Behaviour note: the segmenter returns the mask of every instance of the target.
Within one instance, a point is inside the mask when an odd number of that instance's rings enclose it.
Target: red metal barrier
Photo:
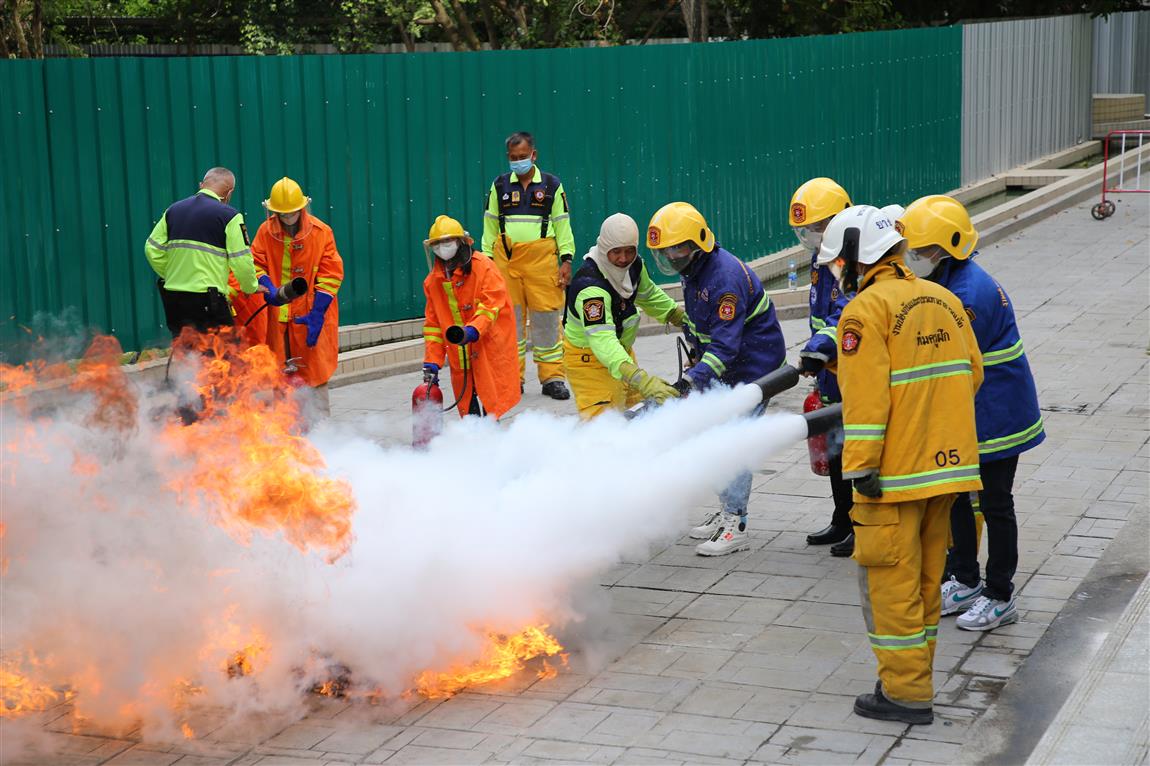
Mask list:
[[[1115,203],[1107,199],[1107,194],[1132,193],[1150,193],[1150,189],[1144,184],[1150,184],[1150,174],[1144,183],[1141,173],[1142,156],[1138,153],[1134,162],[1133,186],[1127,187],[1126,166],[1128,136],[1131,140],[1129,148],[1133,153],[1142,148],[1143,144],[1150,145],[1150,130],[1116,130],[1108,133],[1105,141],[1103,179],[1101,201],[1092,208],[1091,213],[1096,220],[1104,220],[1115,213]],[[1119,167],[1116,180],[1110,164],[1110,148],[1115,138],[1120,138],[1121,148],[1116,160]],[[1132,143],[1135,138],[1137,143]]]

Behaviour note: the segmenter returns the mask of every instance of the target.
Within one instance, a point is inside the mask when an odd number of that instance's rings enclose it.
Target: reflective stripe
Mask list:
[[[434,335],[430,335],[425,333],[423,337],[426,343],[438,343],[443,344],[444,342],[443,338]]]
[[[556,216],[552,216],[550,220],[553,222],[569,219],[570,215],[569,213],[564,213]]]
[[[837,326],[831,325],[818,330],[814,335],[823,335],[837,342]]]
[[[641,320],[640,314],[636,313],[625,319],[622,326],[626,329],[634,326],[638,324]]]
[[[971,374],[971,366],[969,360],[949,360],[947,361],[898,370],[893,370],[890,375],[890,385],[894,386],[916,381],[960,375]]]
[[[464,325],[455,294],[453,290],[451,281],[444,281],[442,286],[448,301],[449,307],[455,324],[460,326]],[[456,350],[461,369],[465,365],[464,346],[457,346]]]
[[[1001,451],[1015,447],[1025,443],[1036,437],[1043,432],[1044,426],[1041,416],[1037,422],[1025,430],[1006,436],[988,440],[984,442],[978,442],[979,454],[988,454]]]
[[[489,309],[482,305],[479,305],[476,309],[476,313],[489,318],[492,322],[496,321],[498,315],[498,311]]]
[[[504,216],[504,221],[507,223],[524,223],[539,224],[543,216],[536,216],[514,215]]]
[[[726,370],[725,364],[715,355],[710,352],[705,352],[702,357],[701,362],[705,364],[713,370],[717,376],[722,376]]]
[[[224,258],[229,257],[225,249],[197,242],[186,240],[170,240],[168,244],[168,248],[174,248],[190,250],[202,252]]]
[[[156,249],[162,250],[166,250],[170,248],[171,243],[162,244],[158,242],[149,236],[147,241],[149,245]]]
[[[827,326],[826,321],[820,318],[811,316],[810,319],[810,323],[813,328],[817,331],[822,329]]]
[[[969,466],[955,466],[913,474],[887,477],[880,476],[880,486],[883,491],[919,489],[931,486],[960,481],[979,478],[980,473],[978,464]]]
[[[886,427],[880,424],[858,424],[856,425],[844,425],[845,437],[846,440],[866,441],[880,441],[884,439]]]
[[[584,328],[585,334],[590,334],[609,331],[614,333],[616,328],[612,325],[600,324]]]
[[[933,641],[937,639],[938,629],[938,625],[926,625],[925,628],[925,636],[927,641]]]
[[[316,288],[330,291],[334,293],[338,290],[342,283],[341,280],[324,278],[316,280]]]
[[[1004,349],[988,352],[982,355],[984,366],[990,366],[1008,362],[1018,358],[1024,353],[1021,339],[1009,347]]]
[[[544,348],[536,347],[533,350],[533,358],[538,362],[554,362],[562,360],[562,343],[557,343],[556,345]]]
[[[489,212],[490,211],[485,211],[483,216],[497,220],[499,216],[497,214]]]
[[[925,630],[905,636],[881,635],[868,633],[872,647],[877,649],[894,650],[912,649],[926,646],[926,632]]]
[[[437,327],[428,326],[424,326],[423,331],[424,335],[433,335],[442,336],[442,330]]]
[[[759,316],[766,312],[770,307],[770,300],[768,295],[764,291],[764,293],[759,303],[753,311],[746,318],[745,322],[749,322],[750,320]]]
[[[228,252],[226,255],[227,258],[236,258],[245,256],[250,254],[250,249],[245,247],[244,249],[238,251]]]

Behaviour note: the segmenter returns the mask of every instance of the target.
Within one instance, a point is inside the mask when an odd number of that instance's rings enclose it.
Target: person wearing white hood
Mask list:
[[[564,364],[580,415],[585,418],[592,418],[610,409],[621,410],[644,399],[652,399],[659,403],[679,395],[675,388],[660,378],[649,374],[636,364],[633,348],[640,319],[638,309],[659,321],[681,327],[685,313],[650,277],[638,252],[638,228],[634,219],[622,212],[608,217],[602,224],[596,244],[591,247],[567,289],[564,321]]]

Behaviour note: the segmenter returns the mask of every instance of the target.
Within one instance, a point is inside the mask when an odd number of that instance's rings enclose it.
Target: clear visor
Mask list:
[[[698,247],[694,242],[689,241],[664,248],[651,250],[657,267],[664,275],[673,276],[680,274],[687,269],[693,259],[694,254],[698,251]]]
[[[829,218],[806,225],[793,227],[793,230],[798,240],[803,247],[811,251],[817,251],[821,244],[823,239],[823,235],[830,222]]]
[[[271,233],[274,240],[281,242],[289,238],[283,227],[283,218],[290,219],[294,216],[298,215],[296,222],[298,229],[290,239],[304,239],[309,235],[312,228],[312,224],[309,205],[304,208],[291,214],[282,214],[268,211],[268,220],[276,220],[280,225],[271,228]]]
[[[946,252],[935,244],[922,248],[912,249],[908,248],[905,252],[904,261],[909,269],[918,276],[924,278],[929,276],[938,266]]]

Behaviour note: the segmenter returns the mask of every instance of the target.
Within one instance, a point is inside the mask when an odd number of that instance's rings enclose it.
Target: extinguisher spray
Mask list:
[[[824,432],[807,438],[810,465],[813,473],[820,476],[829,476],[828,441],[826,432]],[[803,408],[804,414],[824,408],[820,393],[815,386],[804,401]]]
[[[433,438],[441,433],[443,426],[443,394],[436,380],[432,378],[426,380],[415,388],[412,394],[412,413],[413,447],[417,449],[424,449]]]

